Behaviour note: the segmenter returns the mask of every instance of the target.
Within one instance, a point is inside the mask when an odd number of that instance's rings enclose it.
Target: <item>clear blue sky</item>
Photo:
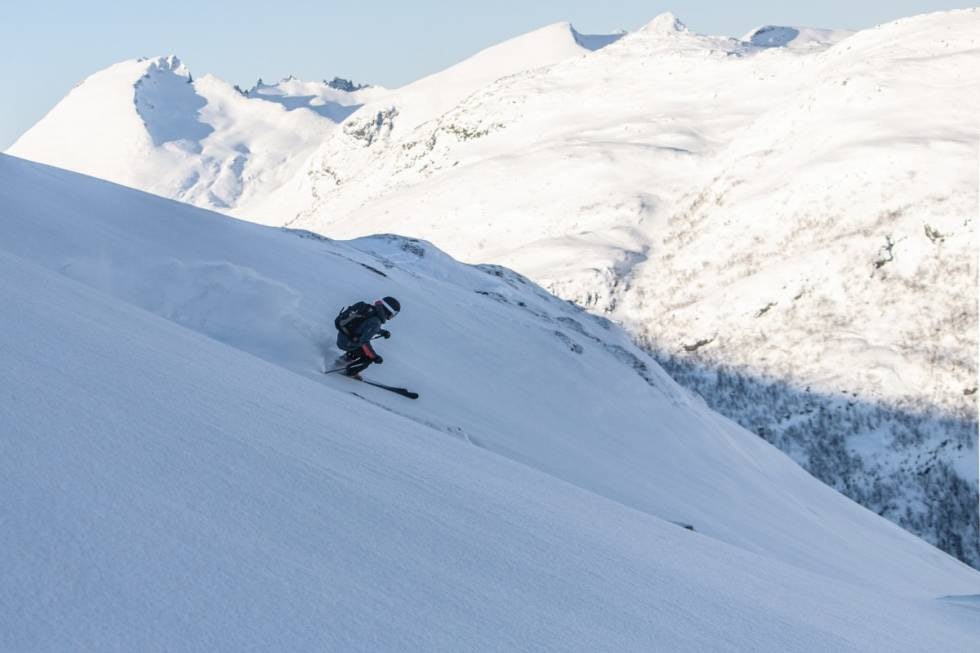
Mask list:
[[[303,79],[342,77],[394,87],[445,67],[491,44],[556,21],[567,20],[587,34],[637,28],[663,11],[672,11],[693,30],[702,33],[738,36],[763,23],[860,28],[917,13],[972,5],[968,3],[934,0],[827,0],[817,3],[792,3],[774,0],[744,0],[737,2],[682,0],[486,0],[476,3],[423,0],[406,1],[254,0],[158,0],[154,2],[15,0],[5,6],[0,19],[0,65],[3,93],[0,102],[0,149],[6,148],[84,77],[115,62],[140,56],[177,53],[195,74],[212,73],[232,83],[250,85],[259,77],[272,81],[293,73]]]

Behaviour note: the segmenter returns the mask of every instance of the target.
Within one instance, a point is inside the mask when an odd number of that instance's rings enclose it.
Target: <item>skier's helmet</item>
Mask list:
[[[400,304],[398,300],[389,296],[387,296],[382,299],[375,302],[375,305],[380,307],[384,313],[387,321],[391,319],[400,311]]]

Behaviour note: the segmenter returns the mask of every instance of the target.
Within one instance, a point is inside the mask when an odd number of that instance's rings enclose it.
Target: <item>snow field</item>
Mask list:
[[[961,601],[936,598],[976,594],[977,573],[823,486],[770,446],[709,410],[678,387],[617,328],[552,297],[508,269],[462,266],[426,243],[393,236],[344,243],[244,223],[111,184],[4,156],[0,160],[0,231],[3,304],[0,412],[3,416],[3,564],[10,574],[0,593],[5,648],[350,649],[530,648],[595,650],[814,649],[966,650],[979,633]],[[417,403],[316,372],[333,313],[347,300],[393,294],[406,306],[381,348],[388,361],[369,376],[410,385],[423,394]],[[692,523],[694,534],[666,520]]]

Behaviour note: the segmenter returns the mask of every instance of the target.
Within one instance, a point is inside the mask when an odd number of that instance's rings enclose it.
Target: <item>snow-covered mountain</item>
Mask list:
[[[689,386],[698,389],[715,407],[780,446],[819,477],[861,502],[976,566],[980,564],[977,504],[977,176],[980,87],[980,12],[973,10],[919,17],[860,32],[816,58],[804,84],[742,130],[712,162],[709,181],[695,187],[659,229],[649,257],[632,268],[610,295],[618,316]]]
[[[308,207],[307,194],[295,197],[292,188],[276,193],[282,185],[313,173],[305,160],[352,112],[365,117],[345,125],[345,132],[367,143],[395,127],[394,115],[398,115],[396,133],[407,130],[454,106],[473,91],[501,77],[587,53],[615,40],[621,35],[582,35],[566,23],[557,23],[493,46],[446,70],[393,91],[374,86],[361,86],[336,77],[332,82],[307,82],[290,76],[273,85],[260,80],[247,91],[207,74],[196,79],[176,56],[137,59],[117,64],[82,81],[50,112],[6,151],[10,154],[84,173],[203,207],[257,216],[271,210],[271,222],[280,222]],[[263,201],[273,195],[278,199],[272,207]]]
[[[709,403],[780,446],[826,482],[974,565],[980,564],[977,517],[975,236],[978,85],[978,13],[974,10],[927,15],[865,30],[823,51],[815,38],[796,48],[757,48],[747,42],[694,35],[669,14],[589,56],[500,80],[405,137],[373,144],[365,156],[337,130],[310,160],[331,175],[328,184],[309,174],[311,207],[290,224],[349,237],[389,227],[425,236],[468,261],[499,261],[529,275],[557,294],[621,321],[682,380],[708,398]]]
[[[405,87],[347,104],[364,103],[338,126],[323,118],[321,133],[284,125],[285,138],[304,138],[285,164],[249,167],[237,197],[202,175],[187,194],[103,174],[81,149],[76,167],[44,119],[11,152],[213,208],[212,192],[238,217],[346,238],[393,230],[425,238],[465,261],[507,264],[560,296],[620,322],[677,377],[719,410],[776,444],[819,477],[855,499],[976,566],[980,563],[977,517],[975,234],[978,87],[978,11],[966,10],[914,17],[860,32],[765,25],[738,39],[694,34],[670,13],[621,38],[583,37],[566,24],[553,25],[481,52],[471,59]],[[156,171],[147,178],[173,185],[183,173],[122,152],[122,169]],[[88,114],[65,107],[66,123],[78,128]],[[271,143],[280,139],[272,121],[263,124]]]
[[[576,31],[569,22],[550,25],[490,47],[455,65],[395,90],[364,106],[344,123],[342,128],[327,136],[311,155],[305,172],[267,196],[236,207],[232,214],[265,224],[290,224],[302,215],[330,210],[320,201],[334,195],[333,190],[341,186],[346,190],[358,189],[345,201],[349,203],[387,192],[388,168],[378,169],[372,173],[360,174],[379,164],[379,153],[403,152],[403,157],[416,158],[429,145],[417,139],[428,138],[432,123],[474,94],[502,79],[508,79],[567,60],[575,60],[618,41],[624,34],[585,35]],[[449,124],[444,127],[456,138],[465,139],[475,137],[465,126]],[[303,206],[298,210],[290,210],[297,205]]]
[[[125,61],[93,75],[76,86],[57,106],[9,148],[9,152],[202,206],[226,209],[268,193],[304,171],[305,159],[336,125],[359,107],[388,91],[379,87],[358,88],[349,92],[325,82],[303,82],[291,77],[272,85],[259,82],[246,92],[211,75],[194,78],[187,67],[175,56]]]
[[[967,650],[980,635],[975,615],[980,574],[826,487],[773,447],[716,413],[674,382],[615,325],[569,305],[504,267],[461,265],[423,241],[384,235],[343,244],[304,232],[263,227],[43,165],[0,155],[0,299],[0,371],[1,523],[0,646],[5,649],[116,648],[347,650],[561,649],[566,650]],[[417,402],[320,372],[336,309],[348,301],[391,293],[403,300],[383,366],[370,370],[376,380],[409,383],[423,395]]]

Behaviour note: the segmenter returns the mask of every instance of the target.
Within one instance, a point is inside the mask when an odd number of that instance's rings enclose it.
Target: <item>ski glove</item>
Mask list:
[[[379,332],[379,336],[380,335],[385,339],[387,339],[391,337],[391,335],[390,331],[383,329],[382,328]]]
[[[377,355],[372,359],[371,359],[374,364],[382,364],[383,362],[383,358],[381,355]]]

